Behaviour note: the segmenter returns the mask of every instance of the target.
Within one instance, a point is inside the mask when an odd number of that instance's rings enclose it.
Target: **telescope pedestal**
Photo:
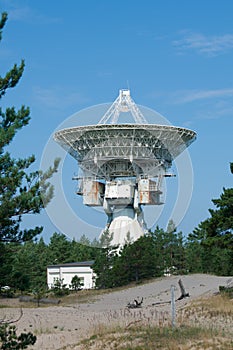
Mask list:
[[[146,226],[143,217],[143,212],[141,211],[135,210],[133,206],[128,206],[126,207],[118,207],[114,208],[112,213],[108,215],[109,221],[105,229],[107,229],[112,235],[113,233],[113,238],[110,245],[117,245],[122,246],[126,243],[132,242],[144,235],[146,230]]]

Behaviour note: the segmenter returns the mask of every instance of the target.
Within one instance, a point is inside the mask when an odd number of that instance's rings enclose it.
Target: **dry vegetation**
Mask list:
[[[136,327],[136,326],[128,330],[116,328],[111,330],[103,329],[103,333],[98,333],[98,335],[94,335],[87,340],[82,342],[82,345],[78,347],[74,347],[74,349],[91,350],[104,349],[133,350],[152,350],[156,349],[171,350],[202,350],[206,349],[210,350],[232,350],[233,344],[230,338],[224,337],[216,332],[217,331],[203,329],[196,327],[181,327],[174,330],[166,327],[158,328],[160,327]]]
[[[93,335],[89,338],[71,348],[83,350],[111,349],[126,350],[152,350],[156,349],[173,350],[233,350],[233,300],[219,294],[211,297],[199,299],[177,311],[176,327],[172,330],[167,312],[160,312],[156,311],[152,312],[150,317],[146,317],[142,311],[131,315],[132,319],[129,321],[127,313],[119,315],[116,313],[106,315],[108,318],[109,325],[103,324],[96,325],[93,331]],[[125,324],[117,322],[117,318],[123,320],[125,315]],[[72,349],[64,347],[63,349]]]
[[[17,324],[18,332],[32,331],[37,337],[37,342],[29,350],[115,350],[153,350],[157,349],[168,350],[233,350],[233,300],[231,295],[217,294],[219,285],[227,285],[228,278],[203,275],[194,275],[192,276],[183,276],[184,285],[190,293],[190,297],[176,302],[176,313],[175,328],[171,328],[170,286],[177,283],[178,276],[156,280],[148,284],[117,289],[100,291],[96,290],[82,291],[61,298],[62,302],[58,305],[43,305],[39,307],[34,303],[21,303],[16,299],[2,299],[0,307],[0,318],[11,319],[17,317],[23,307],[23,316]],[[126,308],[127,303],[143,296],[144,300],[142,307],[135,309]],[[177,284],[176,298],[181,294]]]

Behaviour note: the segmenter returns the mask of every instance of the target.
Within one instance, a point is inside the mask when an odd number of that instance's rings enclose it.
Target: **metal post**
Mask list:
[[[174,291],[175,289],[174,285],[171,285],[171,318],[172,328],[175,328],[175,315],[176,317],[175,312],[176,314],[175,309],[175,295]]]

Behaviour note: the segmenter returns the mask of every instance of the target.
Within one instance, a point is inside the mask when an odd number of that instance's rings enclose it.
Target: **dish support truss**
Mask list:
[[[117,124],[119,116],[121,112],[131,112],[135,122],[138,124],[145,124],[149,123],[147,121],[133,100],[130,95],[130,90],[123,89],[119,91],[119,95],[101,119],[98,124],[105,124],[110,121],[110,124]]]
[[[77,194],[83,196],[83,204],[92,207],[102,206],[108,217],[106,229],[113,234],[112,245],[122,246],[127,241],[135,241],[147,231],[146,224],[143,217],[142,205],[158,205],[163,204],[160,197],[162,193],[162,183],[165,176],[172,176],[166,172],[172,166],[172,161],[190,145],[197,138],[194,131],[183,128],[148,123],[132,99],[129,90],[120,90],[119,95],[97,125],[78,126],[61,130],[55,133],[54,138],[62,147],[76,159],[82,172],[82,176],[74,178],[78,181]],[[134,119],[135,124],[117,124],[121,112],[130,112]]]

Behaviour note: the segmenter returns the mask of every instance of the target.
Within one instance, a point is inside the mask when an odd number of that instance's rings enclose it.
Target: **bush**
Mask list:
[[[68,295],[69,293],[69,289],[68,289],[66,284],[63,284],[63,279],[61,279],[57,278],[54,283],[54,285],[52,289],[52,293],[53,292],[55,296],[61,296]]]
[[[233,287],[231,287],[219,286],[219,291],[220,293],[225,295],[229,297],[229,298],[233,298]]]
[[[37,338],[31,332],[27,333],[22,333],[18,336],[17,337],[16,330],[16,326],[11,326],[7,324],[1,324],[0,327],[0,349],[2,350],[11,349],[9,350],[27,349],[29,344],[30,345],[34,345],[36,341]]]

